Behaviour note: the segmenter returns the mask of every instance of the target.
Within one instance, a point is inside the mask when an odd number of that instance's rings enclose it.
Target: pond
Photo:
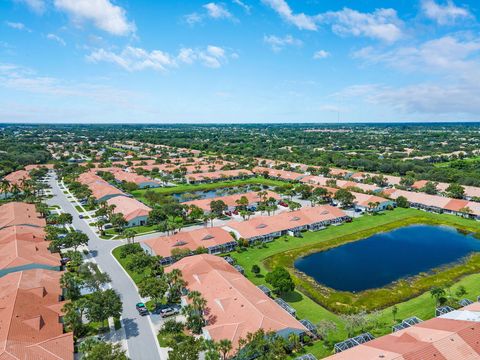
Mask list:
[[[299,270],[315,279],[319,283],[337,290],[355,292],[382,287],[399,279],[416,275],[422,272],[426,272],[440,266],[453,263],[474,252],[480,251],[480,240],[469,234],[464,234],[453,228],[444,226],[414,225],[397,229],[389,232],[377,234],[365,239],[350,243],[329,250],[311,254],[296,260],[294,265]]]

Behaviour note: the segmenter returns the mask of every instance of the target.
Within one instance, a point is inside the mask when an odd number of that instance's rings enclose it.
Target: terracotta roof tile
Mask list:
[[[306,331],[303,325],[290,315],[223,259],[212,255],[203,254],[185,258],[166,269],[167,273],[173,269],[180,269],[191,291],[195,290],[200,292],[207,302],[208,318],[209,324],[203,328],[214,340],[228,339],[232,341],[233,349],[237,349],[238,341],[249,333],[254,332],[261,328],[267,331],[279,331],[285,329],[296,329],[302,331]]]

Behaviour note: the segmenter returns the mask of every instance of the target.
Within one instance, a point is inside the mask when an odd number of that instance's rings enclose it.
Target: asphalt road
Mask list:
[[[72,204],[60,188],[55,175],[50,184],[54,196],[46,202],[50,205],[56,205],[61,206],[64,211],[72,214],[74,227],[88,235],[89,239],[88,247],[95,260],[101,269],[109,274],[112,280],[111,285],[121,296],[123,303],[122,322],[126,335],[129,357],[133,360],[147,360],[166,359],[165,355],[162,355],[153,328],[151,321],[148,316],[143,317],[139,315],[135,308],[135,304],[142,301],[136,287],[128,275],[114,258],[111,252],[114,248],[120,245],[121,241],[107,240],[100,239],[91,229],[85,221],[79,218],[78,213]]]

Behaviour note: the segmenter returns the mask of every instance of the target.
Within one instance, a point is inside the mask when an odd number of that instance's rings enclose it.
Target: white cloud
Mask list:
[[[62,38],[57,35],[50,33],[46,35],[47,39],[58,42],[60,45],[65,46],[66,44],[66,43]]]
[[[287,35],[283,37],[279,37],[274,35],[265,35],[263,41],[271,47],[273,51],[278,52],[288,46],[302,46],[303,44],[302,40],[297,39],[290,35]]]
[[[203,6],[206,10],[209,17],[216,19],[227,19],[232,18],[232,14],[226,9],[224,5],[212,2],[204,5]]]
[[[427,41],[417,46],[401,47],[385,52],[379,51],[371,47],[364,48],[358,51],[353,54],[354,58],[361,59],[371,64],[382,63],[390,67],[399,69],[403,71],[417,71],[425,73],[430,73],[434,72],[446,75],[450,77],[469,79],[475,76],[480,81],[480,64],[479,60],[480,52],[480,38],[464,38],[457,36],[451,34],[440,38]]]
[[[346,8],[339,11],[331,11],[319,14],[313,16],[302,13],[294,14],[286,0],[261,0],[266,4],[276,11],[284,21],[293,25],[302,30],[317,30],[319,24],[330,24],[333,32],[342,36],[350,35],[357,36],[363,36],[389,42],[397,41],[402,35],[402,29],[403,22],[399,19],[395,10],[390,8],[388,9],[381,8],[369,13],[363,13],[352,9]]]
[[[88,61],[95,63],[102,62],[107,62],[115,64],[128,71],[138,71],[150,69],[156,71],[165,72],[182,64],[190,64],[199,63],[206,67],[215,68],[219,68],[228,61],[229,56],[223,48],[211,45],[203,49],[181,48],[177,56],[158,50],[148,51],[141,48],[137,48],[128,46],[118,53],[103,49],[99,49],[93,52],[86,57]]]
[[[265,4],[271,7],[274,11],[278,13],[283,20],[295,26],[299,29],[304,30],[317,30],[317,26],[313,18],[304,14],[305,13],[294,14],[292,10],[288,4],[285,0],[262,0]]]
[[[331,54],[327,51],[323,50],[319,50],[314,53],[313,58],[318,60],[319,59],[324,59],[330,56]]]
[[[13,29],[20,30],[22,30],[30,32],[32,31],[23,24],[24,23],[18,22],[14,22],[6,21],[5,24],[9,27]]]
[[[342,36],[350,35],[357,36],[363,36],[380,40],[387,42],[394,42],[401,38],[402,34],[402,29],[403,22],[398,18],[397,13],[394,9],[377,9],[371,13],[363,13],[347,8],[345,8],[340,11],[332,12],[327,12],[316,16],[318,22],[331,24],[332,30],[335,33]]]
[[[227,61],[228,57],[225,50],[223,48],[216,46],[210,45],[206,47],[208,48],[202,50],[189,48],[182,48],[179,53],[177,57],[178,61],[184,63],[188,64],[192,64],[198,61],[200,63],[204,66],[212,68],[219,68]],[[235,58],[234,53],[229,57]]]
[[[45,2],[44,0],[15,0],[18,2],[22,3],[26,5],[33,11],[39,14],[42,14],[45,10],[46,7]]]
[[[70,83],[58,78],[38,75],[34,70],[12,64],[0,64],[0,87],[21,91],[43,95],[47,95],[71,97],[78,97],[89,98],[96,101],[124,102],[125,96],[133,97],[133,94],[125,91],[119,91],[110,87],[96,84],[82,83]]]
[[[251,10],[251,6],[248,5],[243,2],[244,1],[238,0],[232,0],[232,2],[239,6],[243,8],[247,14],[250,14]]]
[[[335,95],[355,99],[362,99],[367,103],[383,106],[398,112],[407,114],[446,115],[451,119],[455,115],[465,115],[480,116],[480,37],[475,38],[471,35],[463,36],[451,34],[446,36],[421,43],[417,46],[401,47],[388,51],[379,51],[371,47],[365,48],[355,53],[354,57],[365,60],[367,64],[383,64],[390,68],[397,69],[406,72],[414,72],[420,75],[419,79],[428,79],[420,82],[398,87],[388,86],[380,84],[352,86]],[[415,77],[411,76],[410,80],[415,81]]]
[[[125,10],[119,6],[113,4],[108,0],[54,0],[54,4],[56,8],[67,13],[77,22],[86,21],[91,21],[98,28],[111,34],[121,36],[129,35],[135,31],[135,27],[134,23],[128,21]]]
[[[127,46],[120,53],[116,53],[103,49],[98,49],[87,56],[87,60],[94,63],[103,62],[108,62],[113,63],[129,71],[138,71],[148,69],[159,71],[165,71],[169,68],[176,66],[175,59],[168,54],[159,50],[156,50],[149,52],[143,49]]]
[[[480,115],[480,86],[475,84],[450,84],[452,85],[424,83],[397,88],[387,87],[374,87],[370,93],[365,94],[365,100],[370,103],[378,105],[387,106],[392,109],[409,114],[436,114],[440,115],[467,114]]]
[[[192,26],[198,23],[203,22],[207,18],[218,20],[226,19],[230,20],[234,22],[238,22],[238,19],[233,16],[233,14],[228,11],[224,4],[211,2],[206,4],[201,7],[205,10],[201,13],[195,12],[188,14],[183,17],[185,22]]]
[[[184,16],[184,20],[190,25],[192,26],[198,23],[202,22],[203,18],[202,15],[199,14],[195,12],[194,13],[188,14]]]
[[[422,10],[425,16],[430,19],[435,21],[440,25],[445,25],[452,24],[458,19],[462,19],[471,18],[472,14],[466,9],[461,7],[457,7],[452,0],[447,0],[445,5],[436,4],[435,0],[422,0]]]

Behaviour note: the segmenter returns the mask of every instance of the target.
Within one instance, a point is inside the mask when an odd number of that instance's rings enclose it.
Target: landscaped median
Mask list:
[[[389,222],[382,221],[382,216],[373,216],[369,218],[379,220],[379,225],[365,228],[361,223],[362,219],[343,225],[344,234],[336,237],[329,236],[328,231],[316,233],[307,233],[303,235],[307,238],[317,235],[318,242],[286,251],[268,257],[263,261],[268,270],[278,266],[286,267],[294,277],[297,287],[315,301],[330,310],[339,313],[357,312],[362,310],[369,311],[381,309],[417,296],[429,290],[435,286],[446,286],[466,275],[480,272],[480,254],[474,254],[453,265],[443,267],[406,279],[400,280],[383,288],[368,290],[356,293],[339,291],[323,286],[310,277],[294,268],[294,261],[300,257],[313,253],[325,250],[351,242],[363,239],[380,232],[384,232],[414,224],[439,225],[446,225],[454,227],[461,231],[472,233],[480,233],[480,225],[473,221],[447,215],[440,215],[411,210],[410,216],[399,219],[391,216],[396,212],[384,214],[393,221]],[[431,251],[442,251],[436,248]]]

